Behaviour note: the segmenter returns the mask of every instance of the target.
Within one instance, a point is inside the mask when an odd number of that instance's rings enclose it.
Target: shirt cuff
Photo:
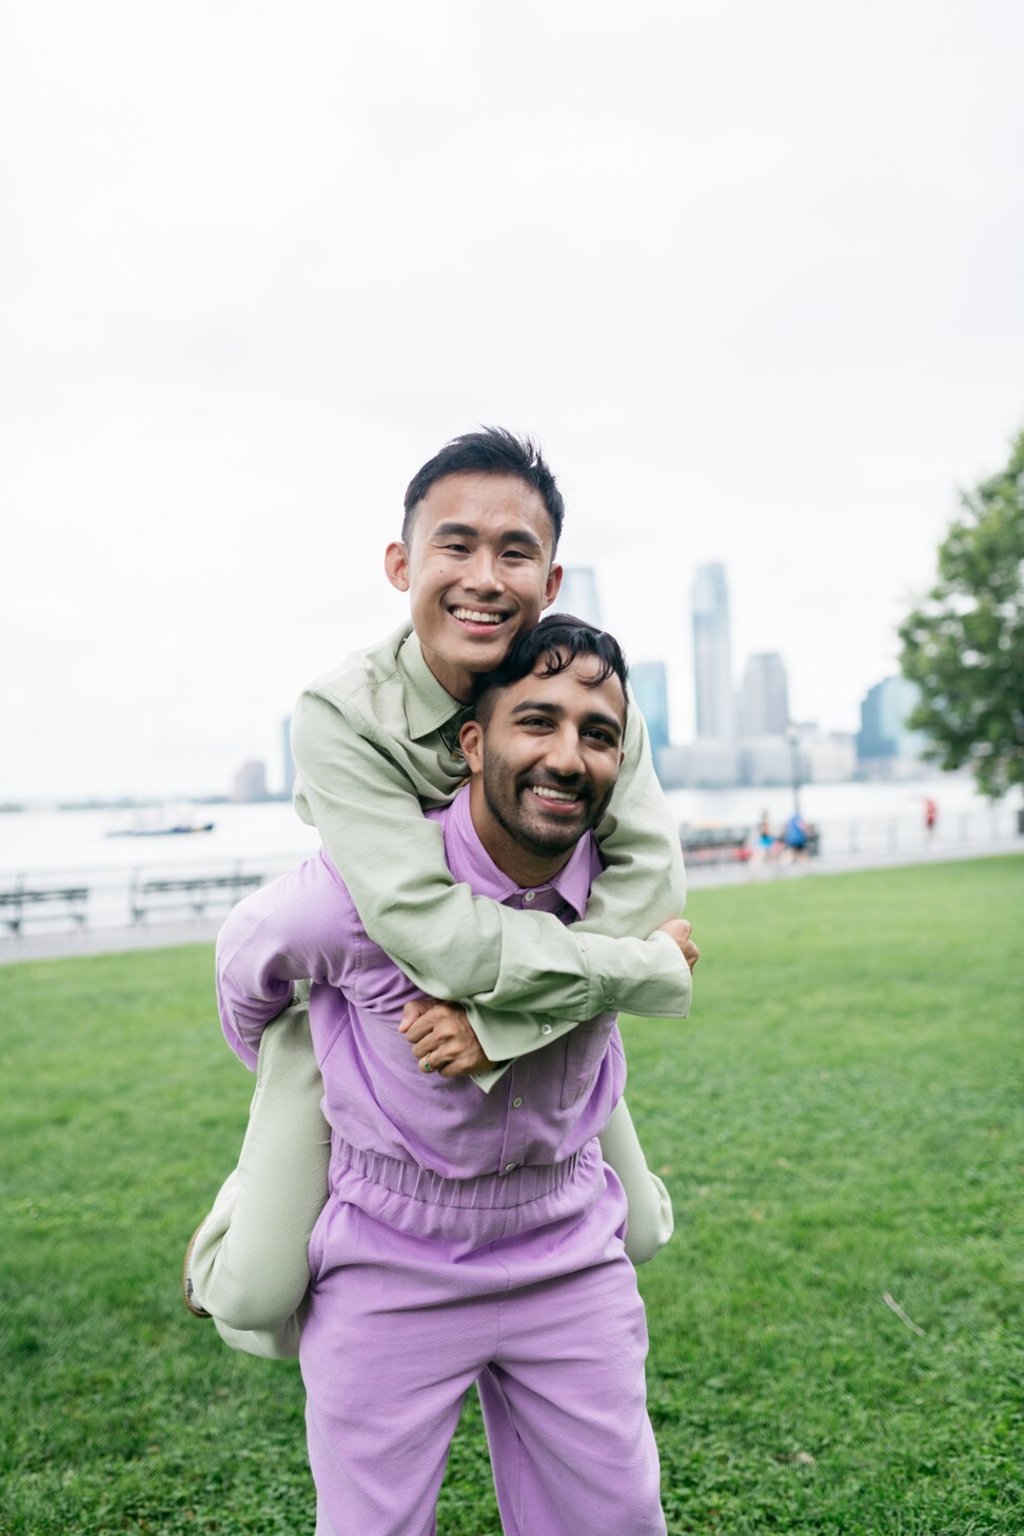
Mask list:
[[[496,1064],[486,1071],[471,1075],[471,1079],[484,1093],[489,1093],[493,1088],[503,1077],[511,1065],[510,1060]]]
[[[591,933],[578,936],[585,943],[590,970],[591,990],[599,995],[590,998],[588,1017],[601,1012],[623,1012],[650,1017],[687,1017],[692,999],[692,980],[689,968],[679,948],[667,933],[655,932],[649,939],[613,938]]]

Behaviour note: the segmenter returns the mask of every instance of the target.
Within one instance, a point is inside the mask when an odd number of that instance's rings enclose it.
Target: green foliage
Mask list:
[[[1024,1219],[1019,1194],[1024,1155],[1019,1004],[1024,978],[1017,914],[1024,894],[1024,859],[1016,858],[696,891],[689,907],[702,951],[690,1021],[625,1021],[632,1109],[650,1159],[671,1188],[678,1218],[674,1242],[639,1274],[650,1322],[649,1398],[661,1454],[668,1532],[737,1536],[1016,1536],[1024,1527]],[[212,1012],[210,952],[200,948],[0,968],[5,1050],[0,1158],[0,1532],[5,1536],[311,1533],[315,1507],[305,1456],[302,1389],[296,1366],[234,1355],[181,1305],[177,1280],[184,1243],[238,1149],[252,1082],[220,1041]],[[452,1450],[438,1517],[443,1536],[499,1536],[480,1414],[470,1398]]]
[[[997,798],[1013,785],[1024,785],[1024,435],[1020,433],[1005,469],[962,498],[963,516],[953,524],[938,553],[938,579],[929,596],[900,626],[902,671],[921,689],[921,702],[907,723],[926,732],[932,744],[928,754],[950,770],[969,764],[983,793]]]

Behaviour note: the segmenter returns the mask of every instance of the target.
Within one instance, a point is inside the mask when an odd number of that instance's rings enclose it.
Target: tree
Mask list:
[[[1015,441],[1007,468],[961,496],[962,515],[954,522],[938,551],[938,580],[928,595],[899,628],[902,672],[921,690],[921,700],[907,721],[911,728],[924,730],[931,742],[925,754],[949,771],[969,764],[981,792],[996,799],[1014,785],[1024,786],[1024,430]]]

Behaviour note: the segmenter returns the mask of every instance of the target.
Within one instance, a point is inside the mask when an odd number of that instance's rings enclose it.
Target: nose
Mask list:
[[[463,584],[467,589],[479,595],[494,594],[502,590],[503,584],[498,562],[494,552],[482,544],[476,548],[464,571]]]
[[[570,779],[581,777],[585,772],[585,766],[582,754],[579,735],[576,729],[567,724],[549,736],[545,753],[545,765],[551,773],[561,778]]]

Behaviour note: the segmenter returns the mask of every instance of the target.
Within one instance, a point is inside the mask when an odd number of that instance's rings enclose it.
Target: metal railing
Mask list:
[[[158,863],[127,866],[82,866],[36,870],[24,868],[0,872],[0,944],[17,941],[22,933],[70,931],[75,928],[108,929],[223,916],[238,899],[298,864],[300,856],[276,855],[263,858],[210,860],[181,863]]]
[[[823,821],[820,826],[822,855],[855,856],[863,853],[882,852],[886,853],[961,850],[968,847],[986,848],[1002,842],[1012,846],[1021,836],[1017,810],[1003,805],[948,812],[929,830],[921,817],[866,817]]]
[[[930,831],[919,817],[897,816],[823,819],[815,825],[818,836],[815,856],[797,859],[779,846],[765,852],[757,846],[756,834],[752,831],[745,844],[749,854],[744,863],[734,857],[719,863],[693,860],[687,865],[690,884],[720,883],[799,867],[806,870],[837,871],[1005,853],[1024,852],[1024,831],[1021,814],[1002,805],[949,813]]]

